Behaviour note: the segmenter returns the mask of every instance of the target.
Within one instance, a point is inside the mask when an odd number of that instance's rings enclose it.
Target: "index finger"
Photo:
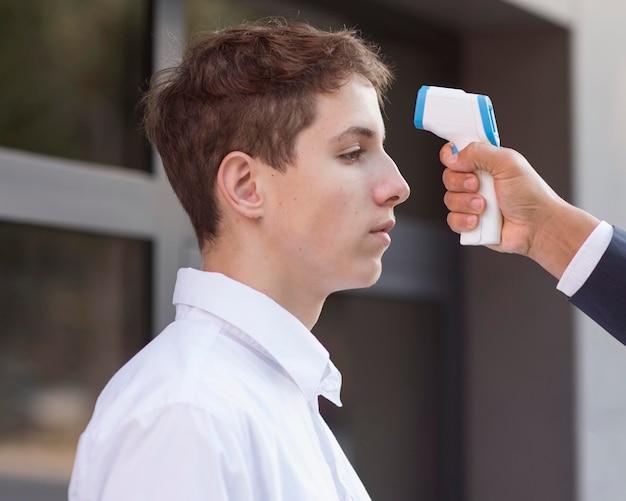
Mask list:
[[[478,191],[479,187],[479,181],[476,174],[469,172],[460,172],[452,170],[449,167],[443,170],[442,178],[443,184],[448,191],[457,192],[465,192],[472,193]]]
[[[442,164],[451,169],[460,172],[471,172],[478,169],[488,171],[493,175],[501,163],[507,159],[511,161],[509,158],[513,151],[505,148],[500,148],[487,143],[477,142],[472,142],[459,152],[455,154],[453,151],[453,144],[449,143],[443,146],[440,151],[440,160]]]

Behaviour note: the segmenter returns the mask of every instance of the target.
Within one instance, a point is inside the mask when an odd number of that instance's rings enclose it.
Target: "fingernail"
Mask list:
[[[481,211],[482,209],[483,203],[481,198],[475,197],[470,202],[470,204],[471,208],[477,211]]]
[[[446,158],[446,162],[450,165],[452,165],[456,163],[458,159],[458,155],[455,153],[451,154],[449,154]]]
[[[452,153],[447,153],[449,154],[445,155],[445,160],[447,164],[453,164],[457,162],[458,155],[457,154],[456,148],[452,144],[453,150],[452,148]]]
[[[464,182],[464,188],[469,191],[476,191],[478,187],[476,178],[472,177],[468,177]]]
[[[466,219],[466,225],[467,223],[468,227],[472,227],[472,228],[478,225],[478,216],[472,215],[468,215]]]

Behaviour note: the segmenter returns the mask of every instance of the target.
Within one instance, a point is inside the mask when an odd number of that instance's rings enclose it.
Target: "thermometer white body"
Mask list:
[[[460,151],[472,142],[485,142],[500,147],[500,140],[492,104],[488,96],[468,93],[462,90],[442,87],[422,86],[418,93],[415,111],[414,123],[417,128],[429,131],[444,139],[453,143],[456,149]],[[461,233],[460,241],[462,245],[484,245],[499,244],[501,239],[502,218],[496,199],[493,178],[487,171],[476,170],[481,185],[478,193],[486,199],[486,208],[477,227],[473,230]]]

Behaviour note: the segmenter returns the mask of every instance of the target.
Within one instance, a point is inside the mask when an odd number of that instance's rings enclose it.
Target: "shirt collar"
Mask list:
[[[342,405],[340,398],[341,375],[330,359],[328,352],[311,332],[295,317],[269,297],[245,285],[218,273],[205,272],[190,268],[178,270],[173,302],[179,310],[180,305],[195,307],[211,313],[237,328],[251,338],[256,343],[287,372],[303,393],[308,402],[315,400],[318,395],[322,395],[338,406]]]

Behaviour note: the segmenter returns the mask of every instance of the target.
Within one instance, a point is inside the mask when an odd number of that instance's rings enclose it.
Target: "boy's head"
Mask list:
[[[294,159],[294,149],[297,135],[314,121],[316,95],[334,92],[357,74],[370,82],[376,91],[380,105],[392,78],[390,70],[381,60],[376,47],[360,39],[353,30],[329,32],[319,30],[305,23],[265,20],[215,32],[198,34],[187,49],[179,66],[157,73],[144,99],[146,133],[160,154],[171,185],[189,216],[201,246],[217,236],[219,217],[214,187],[218,169],[223,158],[232,151],[241,151],[259,159],[279,170],[284,170]]]

